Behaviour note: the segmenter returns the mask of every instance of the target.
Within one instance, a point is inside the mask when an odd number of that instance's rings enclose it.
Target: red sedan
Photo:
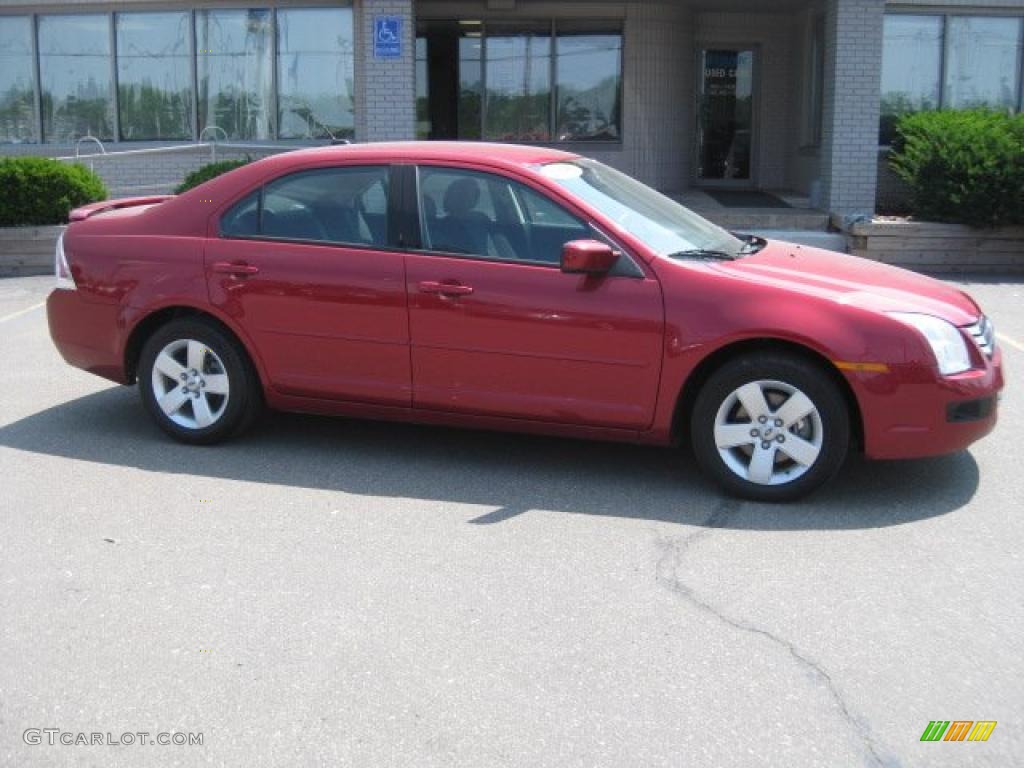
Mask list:
[[[405,143],[322,148],[281,154],[243,167],[179,196],[108,201],[75,210],[56,251],[58,286],[47,300],[51,337],[68,363],[124,384],[139,382],[144,406],[163,430],[181,441],[212,444],[242,431],[263,407],[661,444],[690,439],[699,465],[734,495],[769,501],[796,499],[837,473],[851,445],[873,458],[919,457],[961,450],[993,429],[1003,377],[991,323],[967,294],[928,277],[837,253],[731,234],[618,171],[576,155],[544,148],[479,144]]]

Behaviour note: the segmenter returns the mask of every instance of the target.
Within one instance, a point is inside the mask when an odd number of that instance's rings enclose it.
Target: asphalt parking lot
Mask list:
[[[43,307],[50,278],[0,279],[0,657],[0,764],[7,766],[599,766],[1010,766],[1024,763],[1024,450],[1024,282],[963,282],[995,321],[1009,374],[999,425],[992,436],[960,455],[917,462],[851,463],[832,487],[799,505],[771,506],[726,500],[675,450],[274,414],[241,440],[212,449],[177,446],[149,423],[135,389],[119,387],[65,365],[49,341]],[[919,742],[930,720],[997,720],[985,743]],[[151,733],[132,745],[25,744],[25,730],[36,728],[72,733]],[[203,745],[148,744],[159,733],[202,733]]]

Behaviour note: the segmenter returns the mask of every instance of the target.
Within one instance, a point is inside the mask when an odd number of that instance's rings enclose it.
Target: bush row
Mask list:
[[[987,227],[1024,224],[1024,114],[1011,115],[988,110],[922,112],[904,116],[897,124],[897,137],[888,163],[910,187],[912,213],[919,219]]]

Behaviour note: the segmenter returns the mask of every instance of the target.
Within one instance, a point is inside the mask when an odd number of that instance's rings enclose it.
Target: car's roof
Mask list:
[[[575,154],[547,147],[528,145],[476,142],[434,141],[404,141],[341,145],[311,148],[287,154],[294,158],[302,155],[303,161],[313,158],[328,161],[346,157],[358,157],[365,160],[403,160],[413,162],[446,161],[476,161],[502,164],[527,165],[576,158]]]

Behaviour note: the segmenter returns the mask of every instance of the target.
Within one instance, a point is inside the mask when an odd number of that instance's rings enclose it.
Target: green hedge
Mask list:
[[[1013,116],[988,110],[922,112],[905,116],[897,123],[897,138],[889,162],[894,172],[909,185],[913,215],[924,220],[967,224],[976,227],[989,227],[1024,223],[1024,115]]]
[[[108,192],[100,177],[85,166],[60,162],[49,158],[26,156],[0,158],[0,226],[5,227],[61,224],[66,223],[70,210],[79,206],[106,199]]]
[[[180,185],[175,190],[176,194],[180,194],[197,186],[211,179],[247,164],[252,160],[248,157],[243,160],[223,160],[207,164],[188,174]]]

